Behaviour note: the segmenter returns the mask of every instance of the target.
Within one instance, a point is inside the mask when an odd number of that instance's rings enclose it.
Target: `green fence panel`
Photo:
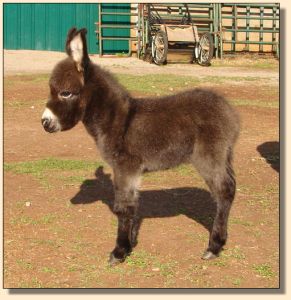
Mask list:
[[[123,3],[121,4],[106,4],[104,2],[101,6],[101,12],[109,14],[101,14],[102,20],[103,25],[109,24],[122,25],[130,25],[130,15],[122,15],[122,13],[129,14],[130,12],[130,4]],[[103,40],[103,54],[110,54],[121,53],[123,52],[127,53],[129,49],[129,42],[126,40]],[[102,37],[130,37],[130,28],[103,28],[102,31]]]

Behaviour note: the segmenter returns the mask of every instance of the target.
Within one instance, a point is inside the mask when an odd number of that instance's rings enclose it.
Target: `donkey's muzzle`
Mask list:
[[[56,126],[52,123],[55,123],[51,120],[53,119],[47,118],[42,118],[41,122],[45,130],[46,131],[50,133],[52,133],[56,131],[57,131]]]
[[[42,116],[41,121],[42,124],[45,130],[50,133],[56,132],[62,129],[61,128],[61,127],[57,117],[54,115],[50,109],[46,108]]]

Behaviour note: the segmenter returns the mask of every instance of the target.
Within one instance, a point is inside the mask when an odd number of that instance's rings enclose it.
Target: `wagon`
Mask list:
[[[200,36],[199,36],[197,27],[193,23],[186,3],[184,5],[186,9],[184,14],[178,24],[176,19],[174,24],[165,22],[153,5],[152,4],[149,10],[149,29],[151,44],[151,53],[153,62],[159,65],[167,63],[167,56],[169,48],[177,50],[185,49],[186,48],[192,52],[192,62],[196,62],[203,66],[209,66],[213,55],[214,46],[213,43],[213,37],[211,33],[207,32]]]

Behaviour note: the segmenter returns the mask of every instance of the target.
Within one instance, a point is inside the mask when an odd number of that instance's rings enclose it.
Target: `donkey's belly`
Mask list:
[[[177,148],[175,149],[168,149],[154,153],[151,153],[151,155],[146,155],[143,160],[143,168],[145,172],[148,171],[164,170],[167,169],[172,168],[181,164],[190,162],[190,159],[192,155],[193,151],[193,146],[192,148],[186,149]]]

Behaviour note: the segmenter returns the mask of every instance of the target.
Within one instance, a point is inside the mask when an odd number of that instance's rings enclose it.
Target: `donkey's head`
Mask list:
[[[87,30],[85,29],[78,30],[75,28],[71,28],[68,33],[66,44],[66,50],[68,57],[60,62],[56,65],[49,80],[50,92],[49,99],[46,105],[46,108],[42,116],[42,124],[45,130],[51,133],[63,130],[67,130],[73,127],[81,120],[84,109],[86,76],[90,62],[87,50],[86,39]]]

